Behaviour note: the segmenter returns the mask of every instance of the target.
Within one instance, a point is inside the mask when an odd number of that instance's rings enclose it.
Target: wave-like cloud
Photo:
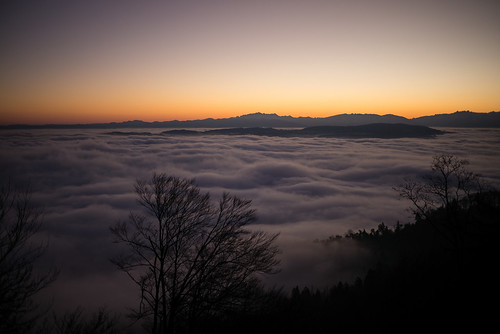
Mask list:
[[[130,299],[112,297],[130,293],[130,285],[125,276],[120,276],[108,260],[120,251],[120,246],[112,243],[108,227],[119,219],[127,219],[129,211],[137,209],[133,187],[136,178],[149,178],[154,171],[194,179],[203,190],[211,192],[215,198],[225,191],[253,201],[259,219],[252,228],[281,233],[278,242],[282,250],[281,273],[266,279],[268,283],[290,287],[297,284],[321,286],[362,274],[370,255],[352,243],[326,247],[312,241],[353,230],[376,227],[381,222],[391,225],[409,222],[408,203],[399,200],[392,188],[405,178],[427,173],[433,155],[443,153],[453,154],[471,160],[471,169],[481,174],[494,186],[500,186],[500,158],[497,153],[500,142],[500,131],[496,129],[462,129],[431,139],[373,139],[295,138],[249,136],[219,136],[167,137],[159,134],[118,136],[110,135],[98,130],[37,130],[21,132],[0,131],[0,176],[3,183],[9,178],[14,182],[31,184],[35,200],[45,208],[43,235],[49,238],[49,248],[41,266],[55,265],[61,269],[61,277],[46,294],[54,296],[54,306],[61,308],[104,304],[118,308],[123,307],[125,300],[132,302],[134,295]]]

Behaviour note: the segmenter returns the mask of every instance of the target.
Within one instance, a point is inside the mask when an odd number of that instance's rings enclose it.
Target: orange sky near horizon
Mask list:
[[[33,0],[0,5],[0,82],[0,124],[18,124],[119,122],[130,120],[158,121],[232,117],[257,112],[296,116],[324,117],[344,113],[394,114],[410,118],[462,110],[485,112],[500,110],[500,22],[500,3],[492,0],[455,0],[404,2],[394,0],[308,1],[283,0],[253,1],[123,1],[43,2]]]
[[[271,106],[254,106],[250,104],[245,107],[241,106],[224,106],[218,105],[211,108],[199,108],[195,106],[182,106],[181,111],[165,111],[164,107],[153,107],[142,112],[143,106],[138,106],[134,109],[106,107],[102,109],[98,107],[91,107],[55,109],[51,105],[50,109],[27,112],[23,111],[3,112],[0,118],[0,124],[6,125],[11,124],[77,124],[115,122],[120,122],[132,120],[152,121],[189,120],[212,118],[223,118],[239,116],[257,112],[277,114],[281,116],[306,117],[326,117],[346,113],[377,114],[381,115],[392,114],[409,118],[438,114],[450,113],[462,110],[470,110],[476,112],[484,112],[495,111],[491,108],[485,108],[481,110],[471,109],[466,106],[455,108],[446,105],[438,109],[435,104],[420,108],[411,108],[407,106],[388,108],[387,107],[358,109],[348,105],[342,108],[316,108],[308,106],[300,107],[295,106],[275,108]],[[178,110],[181,108],[171,108],[170,110]]]

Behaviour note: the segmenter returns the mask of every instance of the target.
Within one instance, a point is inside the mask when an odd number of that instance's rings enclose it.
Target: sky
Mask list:
[[[500,109],[500,3],[496,0],[440,0],[398,1],[394,0],[224,1],[143,1],[121,0],[56,1],[20,0],[0,3],[0,124],[27,123],[86,123],[135,120],[154,121],[231,117],[253,112],[276,113],[280,115],[323,117],[343,113],[388,113],[411,117],[464,110],[487,112]]]

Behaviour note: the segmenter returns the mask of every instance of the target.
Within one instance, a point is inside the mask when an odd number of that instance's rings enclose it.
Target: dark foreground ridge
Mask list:
[[[200,131],[188,130],[171,130],[162,132],[163,135],[174,136],[215,135],[227,135],[231,136],[250,135],[265,136],[288,137],[321,137],[344,138],[384,138],[388,139],[395,138],[430,138],[444,133],[443,131],[434,129],[428,127],[404,124],[395,124],[378,123],[356,126],[319,126],[309,127],[302,129],[281,129],[256,127],[248,128],[229,128]],[[120,132],[113,132],[113,134],[127,134]]]

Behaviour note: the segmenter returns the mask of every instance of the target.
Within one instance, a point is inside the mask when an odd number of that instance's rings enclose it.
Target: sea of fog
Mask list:
[[[470,169],[480,174],[493,186],[500,188],[500,129],[447,129],[448,133],[431,139],[369,139],[289,138],[254,136],[202,136],[170,137],[162,136],[159,129],[129,130],[151,132],[153,135],[110,135],[108,130],[0,130],[0,181],[31,185],[33,201],[44,209],[43,228],[37,238],[48,242],[48,248],[40,264],[41,268],[55,265],[60,271],[59,279],[40,297],[59,310],[82,306],[88,309],[103,305],[112,310],[122,311],[128,306],[134,306],[139,292],[108,260],[118,253],[118,245],[112,243],[109,226],[120,220],[125,220],[131,211],[138,209],[133,188],[136,179],[150,178],[153,172],[163,172],[176,176],[195,179],[197,184],[216,200],[224,191],[251,200],[259,218],[253,228],[281,234],[277,242],[281,248],[281,273],[263,279],[270,286],[290,288],[296,285],[322,287],[363,274],[369,254],[348,242],[328,246],[314,241],[353,230],[374,228],[382,222],[390,226],[411,221],[407,202],[400,200],[392,187],[402,183],[404,177],[415,177],[427,173],[433,156],[442,152],[470,160]]]

